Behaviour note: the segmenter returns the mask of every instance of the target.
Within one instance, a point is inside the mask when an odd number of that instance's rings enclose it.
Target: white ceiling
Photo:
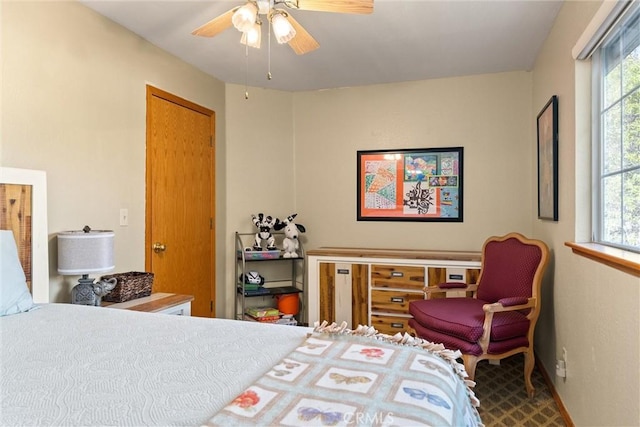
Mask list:
[[[87,6],[127,28],[145,39],[224,82],[289,91],[311,90],[521,70],[530,70],[562,4],[562,0],[412,0],[374,0],[374,12],[370,15],[358,15],[302,11],[291,11],[292,15],[320,43],[320,49],[298,57],[287,45],[278,45],[272,38],[271,53],[272,80],[267,80],[268,61],[266,35],[269,26],[263,26],[263,47],[259,50],[250,48],[247,62],[244,45],[239,44],[240,34],[233,26],[212,39],[190,35],[194,29],[234,7],[243,4],[243,0],[192,1],[142,0],[79,0]]]

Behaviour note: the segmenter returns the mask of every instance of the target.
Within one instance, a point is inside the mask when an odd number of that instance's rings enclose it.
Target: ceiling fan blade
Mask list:
[[[371,14],[373,11],[373,0],[296,0],[292,1],[290,0],[285,2],[286,6],[295,7],[297,2],[297,8],[301,10],[330,12],[360,14]]]
[[[305,54],[314,50],[318,48],[319,46],[318,42],[290,15],[292,14],[287,14],[287,19],[291,24],[296,31],[296,35],[288,42],[289,46],[293,49],[296,54],[301,55]]]
[[[194,35],[206,37],[213,37],[230,27],[232,24],[232,17],[237,8],[234,8],[217,17],[198,28],[191,33]]]

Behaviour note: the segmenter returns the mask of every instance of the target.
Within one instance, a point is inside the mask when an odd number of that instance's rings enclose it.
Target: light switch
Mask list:
[[[128,209],[124,208],[121,208],[120,211],[120,226],[128,226]]]

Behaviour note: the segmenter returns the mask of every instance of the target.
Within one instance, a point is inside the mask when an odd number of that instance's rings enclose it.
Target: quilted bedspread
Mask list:
[[[317,327],[304,342],[209,420],[209,425],[319,425],[474,426],[482,424],[476,408],[480,404],[471,390],[473,383],[467,380],[463,366],[454,359],[460,355],[438,345],[410,337],[379,335],[373,328],[361,327],[353,331],[341,326],[323,324]]]
[[[0,426],[171,426],[200,426],[301,343],[312,329],[232,320],[167,315],[72,304],[45,304],[36,310],[0,318]]]

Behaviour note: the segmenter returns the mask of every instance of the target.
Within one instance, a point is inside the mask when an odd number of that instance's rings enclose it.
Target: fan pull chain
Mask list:
[[[247,43],[245,46],[245,100],[249,100],[248,84],[249,64],[249,47]]]
[[[270,80],[272,79],[271,70],[271,35],[272,31],[271,26],[271,21],[272,20],[268,19],[269,23],[268,34],[269,35],[268,40],[268,68],[267,79]]]

